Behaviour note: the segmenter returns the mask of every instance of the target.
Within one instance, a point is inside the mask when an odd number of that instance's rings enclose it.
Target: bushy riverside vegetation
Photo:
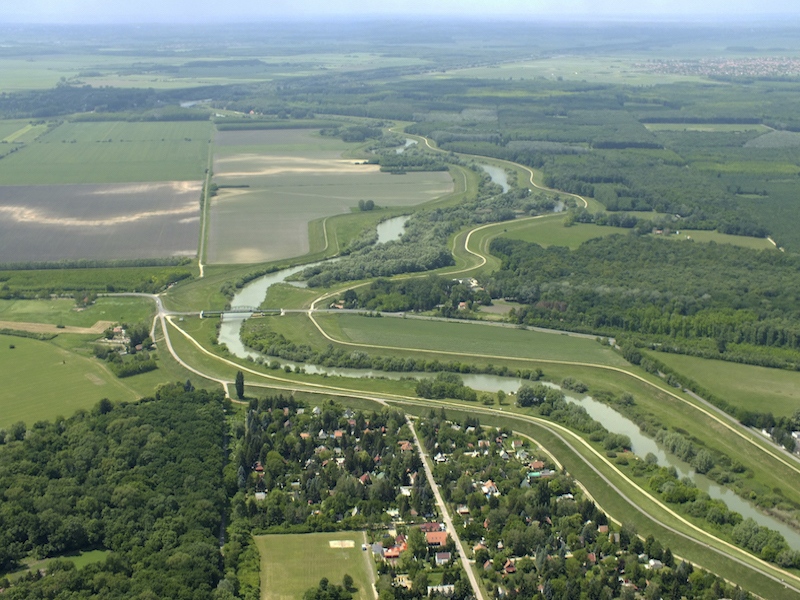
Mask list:
[[[56,557],[47,564],[44,576],[35,570],[9,585],[4,579],[4,597],[19,599],[64,597],[67,592],[74,598],[186,597],[211,599],[223,572],[217,537],[226,499],[222,483],[223,404],[221,395],[204,391],[186,392],[183,386],[166,386],[152,398],[126,405],[101,401],[92,412],[82,411],[67,419],[36,423],[29,429],[15,427],[4,446],[0,446],[0,484],[6,495],[0,507],[0,567],[5,573],[28,557],[36,559]],[[66,553],[101,548],[111,551],[106,560],[78,569],[70,562],[60,558]]]
[[[520,214],[537,214],[551,205],[541,194],[532,199],[528,189],[518,188],[503,193],[500,186],[491,182],[491,178],[475,165],[471,165],[472,169],[482,173],[476,198],[451,206],[419,211],[410,216],[404,233],[400,240],[365,247],[334,263],[323,263],[305,270],[298,276],[307,279],[309,287],[324,287],[336,282],[388,276],[402,273],[428,271],[454,264],[454,259],[447,244],[449,237],[467,225],[511,220]]]
[[[456,521],[462,541],[472,550],[478,571],[490,593],[499,592],[508,598],[609,597],[628,599],[639,597],[704,598],[708,597],[751,598],[747,592],[731,586],[713,575],[674,558],[670,549],[651,536],[642,540],[631,525],[625,524],[620,528],[610,525],[607,517],[585,496],[571,478],[555,470],[547,457],[539,455],[537,448],[506,429],[483,429],[475,417],[459,423],[448,421],[446,414],[434,412],[420,422],[419,432],[428,451],[443,453],[444,461],[435,465],[434,474],[445,499],[458,514]]]

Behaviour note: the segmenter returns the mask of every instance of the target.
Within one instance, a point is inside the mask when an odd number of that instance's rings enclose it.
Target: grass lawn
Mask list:
[[[792,371],[755,366],[668,353],[655,353],[655,357],[680,373],[694,380],[699,384],[732,405],[754,411],[769,412],[776,416],[789,416],[800,408],[800,373]]]
[[[68,417],[78,409],[89,409],[104,397],[114,401],[134,401],[140,396],[98,362],[57,346],[51,343],[13,336],[0,335],[0,386],[4,390],[0,398],[0,427],[6,427],[18,421],[23,421],[30,425],[39,420],[49,420],[59,415]]]
[[[256,536],[255,540],[261,556],[261,580],[262,600],[295,600],[302,597],[305,591],[318,585],[321,578],[326,577],[332,583],[340,585],[344,574],[351,574],[357,591],[354,595],[355,600],[372,600],[372,560],[369,550],[363,551],[360,546],[367,541],[364,532],[336,532],[324,533]],[[330,541],[351,540],[354,548],[330,548]]]
[[[209,142],[211,135],[211,122],[185,122],[156,123],[96,122],[65,123],[17,152],[6,157],[0,164],[0,185],[22,185],[141,182],[201,180],[207,163]]]
[[[315,316],[319,323],[336,339],[363,344],[373,344],[378,346],[399,347],[469,354],[571,361],[623,366],[628,364],[609,348],[602,346],[592,339],[580,338],[559,334],[551,334],[489,325],[393,318],[371,318],[354,315],[325,314]]]

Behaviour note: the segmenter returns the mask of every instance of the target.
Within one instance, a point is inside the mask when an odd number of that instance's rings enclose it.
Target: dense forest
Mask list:
[[[514,313],[513,319],[520,323],[570,329],[605,335],[635,334],[655,344],[700,352],[707,350],[716,358],[795,368],[800,364],[800,332],[796,299],[798,295],[797,278],[800,262],[794,255],[770,251],[756,251],[732,246],[630,236],[612,236],[589,241],[573,251],[560,247],[543,248],[535,244],[500,238],[491,242],[491,251],[503,259],[502,267],[485,280],[486,289],[494,297],[513,299],[526,305]]]
[[[90,412],[81,411],[68,419],[35,423],[28,431],[22,423],[15,427],[5,445],[0,446],[0,489],[5,490],[0,510],[0,568],[7,573],[27,558],[40,559],[57,557],[48,563],[45,578],[34,569],[9,585],[2,596],[13,599],[48,598],[211,598],[222,573],[218,535],[227,500],[222,485],[224,419],[222,395],[199,391],[187,392],[183,386],[165,386],[153,397],[134,404],[114,405],[104,399]],[[77,569],[64,555],[94,549],[108,550],[105,560]]]

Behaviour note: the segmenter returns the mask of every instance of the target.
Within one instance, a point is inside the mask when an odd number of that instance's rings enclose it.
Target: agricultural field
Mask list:
[[[0,185],[72,184],[175,181],[200,181],[207,163],[212,123],[199,121],[159,122],[111,122],[67,122],[0,161]]]
[[[733,406],[756,412],[770,412],[776,417],[792,415],[800,406],[800,372],[769,368],[667,353],[657,353],[655,357],[679,373],[692,379],[700,385]]]
[[[0,186],[0,263],[39,261],[55,261],[67,259],[125,259],[182,256],[192,257],[196,255],[200,216],[199,204],[201,184],[197,182],[176,181],[156,183],[90,185]]]
[[[228,131],[218,133],[214,166],[215,182],[221,187],[211,206],[208,262],[222,264],[256,263],[302,255],[309,252],[309,222],[329,216],[350,212],[357,207],[359,200],[372,200],[379,206],[411,206],[435,199],[453,191],[453,182],[448,172],[416,173],[393,175],[381,173],[376,165],[357,164],[355,160],[341,158],[345,152],[355,150],[359,145],[345,143],[335,138],[326,138],[311,130],[265,130],[261,131]]]
[[[0,399],[0,428],[5,428],[18,421],[23,421],[30,425],[39,420],[51,420],[58,416],[69,416],[79,409],[89,409],[104,397],[114,401],[135,401],[139,396],[118,379],[99,362],[58,347],[54,344],[15,336],[0,335],[0,386],[4,390]]]
[[[395,318],[372,318],[355,315],[324,314],[314,316],[331,336],[338,340],[370,345],[440,351],[454,353],[550,360],[583,362],[617,366],[626,366],[627,362],[608,347],[600,345],[596,340],[556,333],[544,333],[513,328],[475,324]]]
[[[370,552],[362,550],[362,544],[366,543],[366,535],[362,532],[335,532],[323,533],[254,536],[261,556],[261,600],[295,600],[302,597],[304,592],[316,586],[323,577],[340,586],[345,574],[350,574],[358,591],[353,596],[355,600],[374,600],[372,583],[374,575]]]

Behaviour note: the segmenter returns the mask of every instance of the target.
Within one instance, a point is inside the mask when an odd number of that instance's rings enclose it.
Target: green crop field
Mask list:
[[[324,328],[336,339],[363,344],[470,354],[597,363],[607,365],[625,366],[626,362],[609,348],[601,345],[593,339],[575,337],[557,333],[546,333],[487,325],[387,317],[381,318],[372,318],[355,315],[324,314],[315,317]]]
[[[326,138],[310,130],[263,130],[220,132],[217,137],[218,151],[214,163],[215,181],[222,188],[212,202],[208,259],[210,263],[225,264],[257,263],[302,255],[309,252],[309,221],[349,212],[357,207],[359,200],[372,200],[379,206],[407,206],[423,203],[451,192],[454,186],[448,172],[393,174],[380,173],[377,166],[358,164],[352,159],[342,159],[342,155],[358,147],[354,144],[347,144],[335,138]]]
[[[335,532],[325,533],[256,536],[255,540],[261,556],[261,596],[263,600],[295,600],[303,597],[304,592],[317,586],[323,577],[340,586],[345,574],[350,574],[358,591],[354,595],[355,600],[372,600],[374,596],[372,590],[373,570],[371,552],[362,550],[362,544],[367,541],[364,532]],[[353,543],[353,548],[332,548],[330,542],[347,541]]]
[[[776,416],[791,416],[800,406],[800,373],[796,372],[674,354],[658,353],[655,357],[680,373],[694,380],[703,387],[732,405],[759,412],[770,412]]]
[[[209,141],[211,136],[211,122],[186,121],[182,122],[137,123],[119,122],[85,122],[65,123],[17,152],[0,161],[0,185],[66,184],[71,183],[110,183],[201,180],[207,163]]]
[[[30,425],[39,420],[51,420],[58,416],[69,416],[79,409],[89,409],[104,397],[114,401],[132,401],[139,397],[98,362],[45,342],[13,336],[0,335],[0,386],[3,390],[0,400],[0,427],[4,428],[18,421],[23,421]]]

